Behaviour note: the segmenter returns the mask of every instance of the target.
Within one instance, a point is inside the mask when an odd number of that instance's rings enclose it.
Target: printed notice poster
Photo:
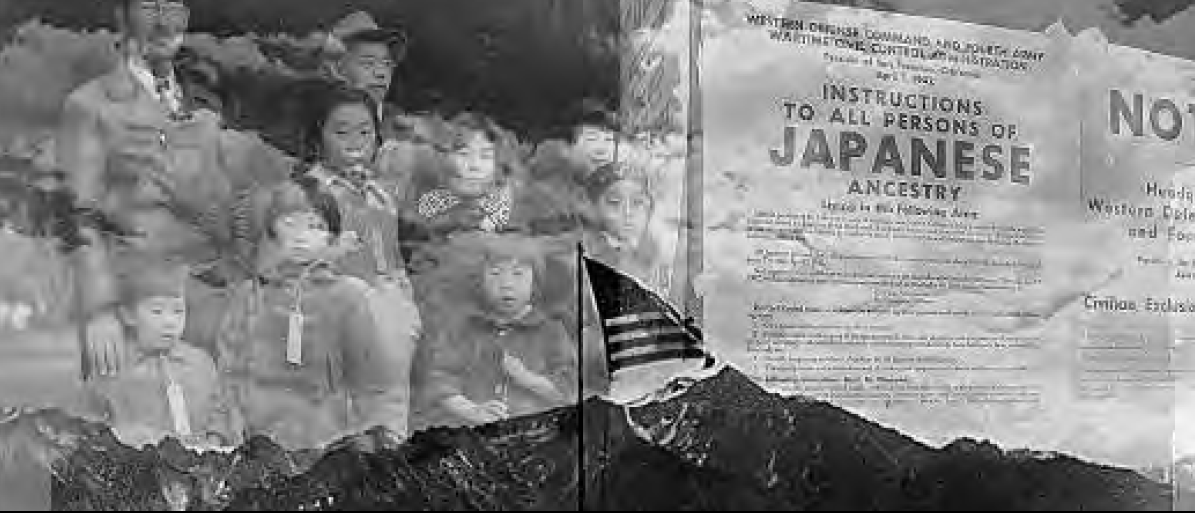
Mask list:
[[[1087,403],[1116,409],[1134,421],[1116,423],[1122,439],[1131,434],[1156,437],[1158,444],[1172,441],[1178,458],[1195,453],[1195,447],[1176,430],[1193,411],[1181,397],[1190,395],[1190,375],[1182,371],[1193,367],[1190,344],[1195,332],[1195,182],[1195,135],[1190,133],[1195,95],[1195,63],[1139,50],[1106,44],[1098,33],[1084,33],[1075,39],[1074,63],[1082,78],[1085,106],[1082,124],[1081,190],[1086,230],[1093,235],[1087,248],[1091,262],[1104,262],[1117,268],[1117,276],[1104,287],[1085,295],[1078,324],[1083,334],[1076,340],[1076,391]],[[1160,451],[1168,448],[1142,444],[1140,450]]]
[[[961,437],[987,438],[1003,446],[1063,451],[1099,461],[1137,466],[1166,462],[1170,448],[1169,402],[1135,402],[1148,386],[1123,387],[1100,380],[1084,348],[1105,342],[1084,342],[1088,304],[1129,280],[1130,242],[1113,236],[1128,229],[1101,222],[1083,206],[1079,169],[1080,113],[1108,103],[1083,104],[1069,35],[1061,26],[1037,33],[798,2],[744,3],[734,26],[703,40],[701,71],[704,116],[705,268],[717,278],[705,306],[706,337],[719,353],[773,391],[828,400],[935,444]],[[1140,375],[1157,365],[1150,350],[1141,352]],[[1126,427],[1125,418],[1142,419]]]

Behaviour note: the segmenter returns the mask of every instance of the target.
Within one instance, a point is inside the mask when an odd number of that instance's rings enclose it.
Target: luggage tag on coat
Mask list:
[[[190,425],[186,400],[181,386],[177,383],[172,382],[167,385],[167,399],[172,419],[175,432],[182,436],[189,436],[192,434]]]
[[[166,392],[167,403],[171,418],[174,430],[179,436],[191,436],[191,429],[186,401],[181,385],[175,381],[169,370],[168,361],[162,360],[161,363],[167,381]]]
[[[386,275],[389,271],[389,263],[386,255],[384,239],[378,230],[371,230],[372,247],[374,252],[375,270],[379,275]]]
[[[288,326],[286,350],[286,361],[294,365],[302,365],[302,339],[304,320],[301,310],[295,309],[288,314]]]

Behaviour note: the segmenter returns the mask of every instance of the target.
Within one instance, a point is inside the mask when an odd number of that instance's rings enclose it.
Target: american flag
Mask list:
[[[636,280],[598,261],[583,256],[584,263],[601,320],[606,347],[608,369],[611,374],[632,367],[669,360],[688,359],[705,359],[706,365],[712,365],[713,359],[704,349],[701,332],[690,320],[681,318],[676,309]]]

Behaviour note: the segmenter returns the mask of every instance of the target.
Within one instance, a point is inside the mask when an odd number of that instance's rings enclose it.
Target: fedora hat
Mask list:
[[[363,11],[355,11],[341,19],[329,29],[323,49],[325,56],[338,56],[347,51],[350,45],[361,42],[382,43],[390,47],[395,60],[401,60],[405,55],[408,42],[407,32],[401,27],[387,28],[380,27],[371,15]]]

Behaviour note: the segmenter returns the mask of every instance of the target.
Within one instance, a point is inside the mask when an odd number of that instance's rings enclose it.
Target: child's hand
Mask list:
[[[505,404],[495,401],[480,404],[459,395],[445,399],[444,404],[450,411],[474,424],[485,424],[502,420],[507,412]]]
[[[89,361],[93,376],[113,376],[119,373],[124,366],[128,357],[126,353],[127,349],[123,333],[123,327],[114,313],[103,313],[94,317],[87,323],[85,337],[86,357]]]
[[[502,363],[504,371],[521,385],[526,386],[537,381],[538,375],[526,368],[522,360],[508,353],[504,355]]]
[[[494,421],[505,419],[509,416],[509,409],[505,402],[497,400],[492,400],[478,405],[481,409],[493,417],[494,417]]]
[[[208,433],[204,434],[195,434],[181,437],[180,442],[189,449],[202,450],[222,447],[226,445],[221,437],[214,433]]]
[[[403,441],[403,437],[396,433],[388,429],[380,427],[372,428],[360,433],[350,433],[340,441],[360,452],[367,453],[376,453],[382,450],[398,447]]]
[[[171,434],[169,432],[155,428],[147,424],[137,423],[114,427],[114,431],[118,439],[125,444],[135,448],[139,448],[145,445],[156,444]]]
[[[521,360],[507,353],[503,359],[503,366],[508,375],[519,385],[551,402],[565,402],[564,396],[549,379],[526,368]]]

